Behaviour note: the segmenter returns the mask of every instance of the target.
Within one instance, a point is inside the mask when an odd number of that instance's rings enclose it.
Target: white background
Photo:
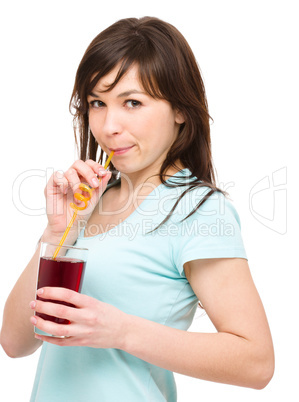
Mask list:
[[[0,10],[1,70],[0,78],[1,98],[1,257],[0,310],[1,317],[6,298],[18,277],[33,253],[46,221],[45,215],[32,216],[35,209],[44,208],[43,190],[46,182],[46,170],[67,169],[76,156],[73,138],[72,121],[68,106],[77,66],[86,48],[95,35],[118,19],[127,17],[156,16],[175,25],[189,41],[203,73],[212,118],[212,139],[214,159],[218,174],[218,182],[227,188],[241,218],[243,236],[253,277],[266,309],[274,340],[276,356],[276,373],[270,384],[261,391],[205,382],[183,376],[177,376],[179,402],[223,400],[233,402],[286,400],[290,402],[299,400],[298,383],[298,260],[296,255],[295,226],[298,221],[297,207],[298,193],[295,175],[298,171],[297,160],[299,71],[298,44],[298,1],[282,1],[159,1],[59,1],[43,2],[35,0],[29,2],[17,1],[3,2]],[[29,401],[39,352],[26,358],[9,359],[0,347],[0,401]],[[195,318],[192,330],[211,331],[211,326],[207,316]],[[19,192],[24,206],[17,202],[13,190]],[[32,177],[26,179],[28,171]]]

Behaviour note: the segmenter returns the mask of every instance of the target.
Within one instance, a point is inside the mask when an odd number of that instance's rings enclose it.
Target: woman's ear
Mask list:
[[[175,113],[175,122],[179,124],[181,124],[185,122],[185,119],[182,112],[178,110],[176,110]]]

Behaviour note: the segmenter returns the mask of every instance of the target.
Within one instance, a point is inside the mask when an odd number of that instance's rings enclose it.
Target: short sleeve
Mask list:
[[[178,235],[171,238],[172,252],[173,261],[180,273],[183,274],[183,266],[186,262],[197,259],[218,258],[247,258],[241,234],[241,228],[239,216],[233,204],[220,192],[216,192],[206,200],[200,208],[188,218],[180,223],[176,222]],[[209,190],[205,186],[191,191],[182,198],[180,210],[176,217],[186,215],[191,212]]]

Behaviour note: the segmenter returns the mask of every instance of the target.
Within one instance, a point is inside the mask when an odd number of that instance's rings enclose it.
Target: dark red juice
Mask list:
[[[40,262],[37,289],[48,286],[53,287],[64,287],[76,291],[80,293],[85,269],[85,262],[81,260],[69,258],[67,259],[60,259],[58,258],[54,259],[50,257],[41,257]],[[68,320],[55,317],[40,313],[36,313],[36,315],[46,320],[61,324],[70,324]],[[54,303],[61,304],[72,307],[76,307],[74,305],[66,302],[40,298],[42,297],[37,296],[38,300],[46,301]]]

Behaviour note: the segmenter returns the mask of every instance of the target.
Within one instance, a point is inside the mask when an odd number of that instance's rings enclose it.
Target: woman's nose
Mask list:
[[[122,128],[121,119],[119,114],[116,110],[110,109],[107,106],[106,111],[105,117],[104,119],[103,132],[108,135],[120,133],[122,132]]]

